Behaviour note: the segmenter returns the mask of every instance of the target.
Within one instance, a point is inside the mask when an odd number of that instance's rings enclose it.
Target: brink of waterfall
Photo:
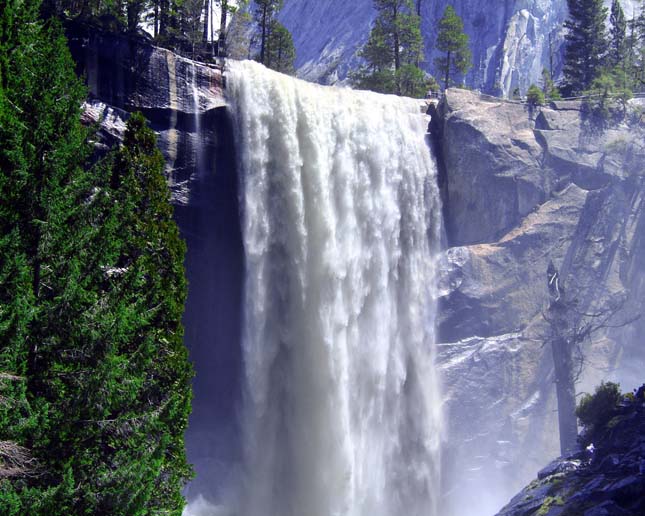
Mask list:
[[[242,340],[244,368],[244,393],[241,411],[244,451],[238,501],[231,513],[242,516],[425,516],[437,514],[441,425],[439,387],[434,365],[435,261],[440,229],[440,201],[436,178],[437,169],[426,139],[427,120],[416,100],[316,85],[278,74],[252,62],[228,62],[227,89],[235,127],[238,152],[245,270]]]

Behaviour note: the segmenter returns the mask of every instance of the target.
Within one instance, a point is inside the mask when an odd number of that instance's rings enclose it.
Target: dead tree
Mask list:
[[[562,279],[551,261],[547,270],[547,281],[550,301],[547,311],[543,316],[549,327],[547,339],[551,346],[554,366],[561,454],[565,455],[576,449],[578,431],[576,413],[576,384],[582,373],[585,362],[584,347],[598,331],[609,328],[622,327],[638,319],[639,315],[624,320],[618,324],[611,324],[617,313],[622,310],[626,301],[624,297],[617,299],[608,298],[596,312],[581,311],[577,296],[583,289],[579,288],[566,290]]]

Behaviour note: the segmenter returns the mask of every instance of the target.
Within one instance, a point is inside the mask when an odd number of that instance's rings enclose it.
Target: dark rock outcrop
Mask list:
[[[645,399],[624,402],[615,416],[602,428],[589,437],[593,442],[593,451],[585,450],[571,456],[559,458],[540,471],[536,479],[517,495],[499,512],[498,516],[550,516],[569,515],[592,516],[640,516],[645,514]]]
[[[208,165],[204,160],[215,154],[221,134],[218,130],[227,116],[223,91],[223,77],[221,69],[185,59],[168,50],[154,46],[141,40],[101,31],[95,28],[71,23],[67,29],[70,48],[77,65],[77,72],[85,76],[90,95],[85,115],[88,122],[98,123],[100,140],[107,145],[113,144],[122,136],[128,112],[141,111],[157,133],[159,145],[166,159],[168,175],[173,194],[175,204],[189,204],[188,196],[197,189],[192,184]]]

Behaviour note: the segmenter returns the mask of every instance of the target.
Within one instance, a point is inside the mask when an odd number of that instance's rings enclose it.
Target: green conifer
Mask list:
[[[447,89],[456,76],[465,74],[472,65],[472,59],[468,37],[465,33],[462,19],[458,16],[453,7],[449,5],[445,10],[443,16],[439,22],[439,27],[436,46],[439,51],[445,53],[445,56],[440,57],[435,60],[435,65],[443,76],[444,82],[444,89]]]
[[[266,58],[266,66],[279,72],[291,75],[295,73],[294,63],[296,54],[292,36],[290,32],[275,18],[270,25],[267,39]]]
[[[426,81],[424,72],[418,66],[423,58],[423,43],[420,30],[420,19],[411,0],[374,0],[378,15],[372,28],[368,41],[359,54],[366,63],[350,76],[355,87],[385,93],[393,93],[416,97],[426,94]]]
[[[605,36],[605,23],[607,16],[607,11],[603,4],[603,0],[567,0],[569,11],[569,17],[565,24],[567,31],[565,52],[564,73],[566,85],[564,90],[567,95],[579,94],[587,90],[601,73],[604,55],[607,47]]]

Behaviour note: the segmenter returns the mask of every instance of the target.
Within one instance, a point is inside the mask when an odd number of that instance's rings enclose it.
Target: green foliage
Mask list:
[[[464,31],[463,21],[457,14],[452,6],[448,5],[445,10],[442,17],[439,22],[439,28],[436,46],[439,51],[445,53],[445,56],[436,59],[435,64],[438,70],[443,74],[444,82],[444,89],[448,88],[452,81],[454,82],[456,77],[463,75],[472,67],[472,56],[469,47],[469,40]]]
[[[163,162],[152,133],[136,115],[128,125],[124,147],[113,158],[89,171],[86,162],[92,150],[86,130],[80,124],[80,108],[86,92],[78,79],[61,30],[53,20],[44,24],[37,19],[38,3],[13,0],[0,13],[0,269],[0,441],[10,454],[1,456],[0,513],[40,515],[85,514],[180,514],[183,503],[180,490],[190,472],[185,460],[183,436],[190,404],[190,368],[182,342],[181,316],[185,294],[183,271],[183,246],[172,218],[168,190],[162,174]]]
[[[556,506],[564,506],[564,501],[561,497],[557,497],[547,496],[538,510],[535,514],[535,516],[544,516],[548,515],[551,509]]]
[[[609,61],[610,65],[615,67],[620,66],[623,61],[627,58],[627,22],[619,0],[613,0],[611,5],[609,41],[610,45],[609,56]]]
[[[420,28],[420,19],[411,0],[374,0],[378,15],[367,42],[359,54],[366,64],[350,75],[353,85],[358,88],[371,90],[381,93],[391,93],[417,97],[426,95],[425,73],[417,66],[423,58],[423,44]]]
[[[273,20],[276,14],[282,7],[282,0],[255,0],[254,5],[253,15],[257,28],[260,41],[260,51],[257,60],[261,63],[268,66],[267,44],[269,37]]]
[[[607,10],[603,4],[603,0],[567,0],[569,11],[569,17],[565,24],[567,32],[565,37],[566,43],[565,52],[564,73],[566,85],[564,90],[567,95],[578,94],[590,88],[593,83],[600,75],[607,43],[605,39],[605,23],[607,16]]]
[[[546,99],[555,100],[561,100],[561,95],[558,89],[555,85],[548,70],[544,67],[542,74],[542,90]]]
[[[296,54],[292,36],[290,32],[276,19],[271,21],[267,37],[266,50],[266,66],[279,72],[291,75],[295,73],[294,63]]]
[[[627,103],[633,96],[631,90],[618,86],[616,78],[617,74],[603,73],[592,83],[591,89],[585,92],[586,97],[583,104],[583,112],[587,121],[595,127],[601,129],[609,125],[613,122],[617,122],[625,118],[627,111]]]
[[[539,87],[534,84],[532,84],[529,88],[527,92],[527,101],[529,105],[534,107],[537,106],[543,106],[545,103],[545,96],[543,91]]]
[[[576,414],[582,425],[591,431],[595,431],[605,426],[615,414],[618,404],[621,399],[621,394],[619,385],[612,382],[602,382],[596,389],[594,394],[585,394],[581,399],[576,410]]]
[[[421,98],[425,96],[429,88],[429,84],[423,71],[413,64],[403,64],[395,74],[395,78],[399,91],[401,95],[416,98]]]

